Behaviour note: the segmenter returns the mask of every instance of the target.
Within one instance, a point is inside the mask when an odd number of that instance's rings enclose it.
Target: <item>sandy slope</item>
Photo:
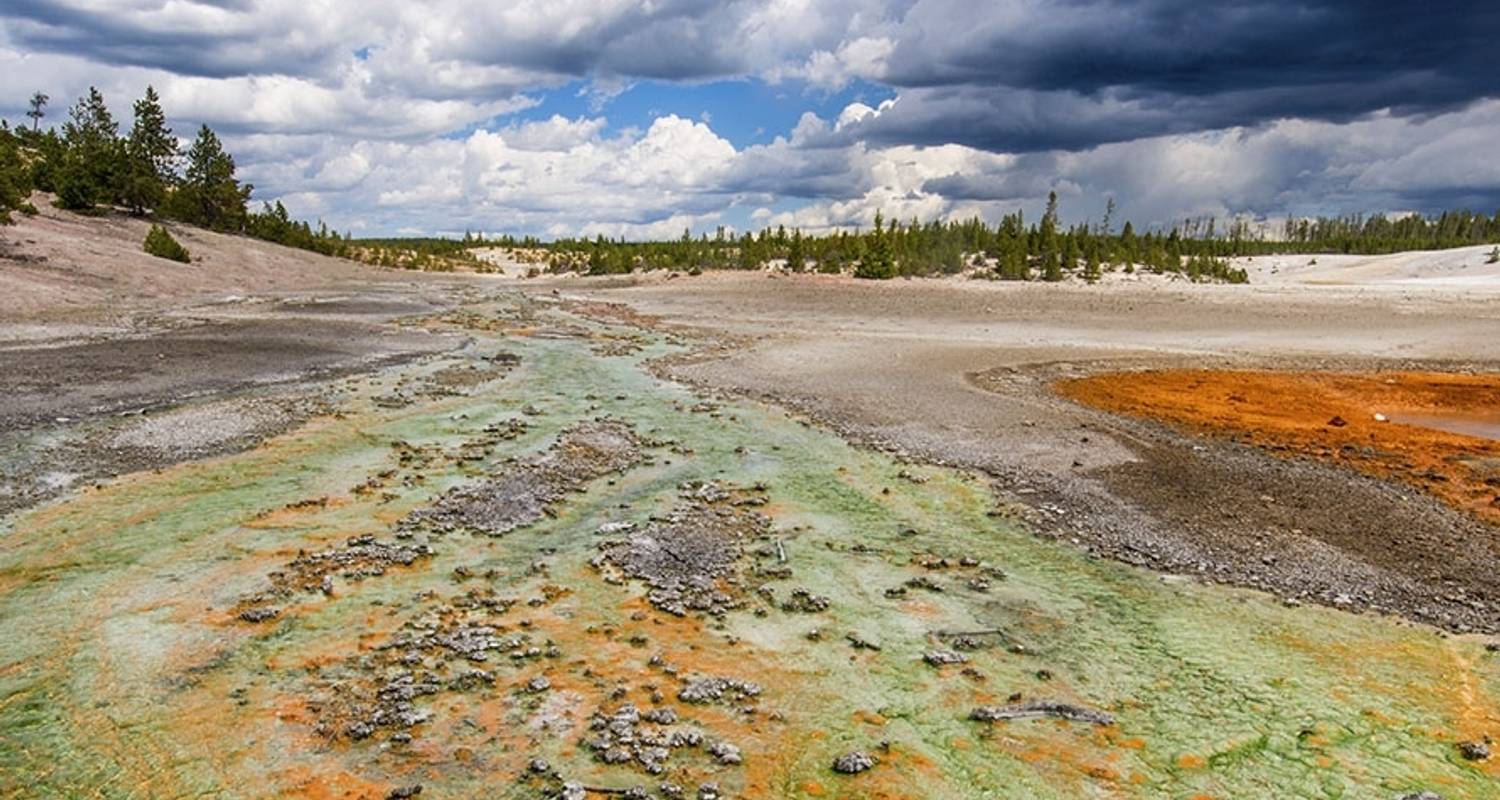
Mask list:
[[[33,197],[41,213],[35,217],[14,214],[17,224],[0,228],[0,323],[11,324],[42,317],[54,320],[82,311],[113,311],[166,301],[189,301],[273,291],[299,290],[370,281],[413,278],[412,274],[383,270],[246,238],[214,233],[185,225],[167,224],[168,228],[192,253],[193,263],[186,265],[150,256],[140,247],[151,223],[124,215],[85,217],[53,208],[44,196]]]
[[[1248,269],[1252,283],[1262,285],[1284,285],[1291,284],[1384,286],[1500,290],[1500,263],[1486,263],[1494,244],[1435,251],[1419,251],[1373,256],[1347,255],[1289,255],[1234,259],[1235,265]]]

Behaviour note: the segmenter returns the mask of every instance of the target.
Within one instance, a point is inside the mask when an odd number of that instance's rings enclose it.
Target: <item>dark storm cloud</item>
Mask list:
[[[259,74],[315,75],[357,48],[329,47],[337,33],[319,30],[322,21],[294,9],[270,10],[252,0],[197,0],[187,3],[135,2],[104,13],[59,0],[12,0],[0,8],[0,19],[11,18],[10,39],[25,49],[84,57],[101,63],[156,68],[183,75],[217,78]],[[541,30],[509,26],[502,6],[457,16],[431,55],[473,65],[498,66],[563,77],[579,77],[593,74],[659,80],[704,80],[752,71],[739,49],[728,45],[750,2],[727,7],[712,0],[669,0],[613,10],[591,17],[580,12],[567,22]],[[374,47],[414,48],[433,44],[414,45],[399,28],[385,29],[389,9],[375,9],[368,23],[378,39]],[[199,12],[224,11],[217,19]]]
[[[809,29],[890,40],[892,50],[878,69],[880,80],[901,90],[897,107],[845,130],[846,137],[881,144],[963,144],[1001,153],[1080,148],[1150,136],[1254,125],[1286,117],[1344,122],[1386,107],[1399,114],[1437,113],[1500,94],[1500,74],[1493,57],[1500,34],[1500,3],[1492,1],[1380,2],[1376,0],[1070,0],[996,4],[957,0],[865,0],[857,5],[840,0],[803,9]],[[0,9],[10,39],[21,48],[209,77],[276,73],[327,82],[356,47],[343,40],[369,34],[367,46],[391,65],[377,77],[428,97],[502,96],[575,77],[696,81],[781,71],[840,41],[817,37],[780,49],[750,40],[777,6],[765,1],[665,0],[598,10],[564,5],[433,5],[426,17],[429,27],[413,32],[393,17],[398,7],[375,4],[367,15],[335,20],[314,18],[296,4],[225,0],[192,3],[127,0],[105,10],[60,0],[11,0]],[[464,66],[509,69],[505,76],[444,83],[431,77],[459,74]]]
[[[745,73],[750,68],[739,49],[730,45],[745,2],[728,6],[714,0],[670,0],[617,10],[593,19],[575,19],[565,34],[554,31],[541,35],[514,36],[503,24],[478,24],[464,30],[451,55],[474,63],[518,67],[544,73],[577,77],[598,74],[634,79],[675,80],[703,80]]]
[[[1500,31],[1500,4],[1489,2],[1334,2],[1327,0],[1205,3],[1176,0],[1135,0],[1131,2],[1057,2],[977,14],[972,4],[941,0],[919,4],[905,19],[883,79],[905,90],[897,107],[849,132],[878,142],[918,144],[959,143],[996,151],[1075,149],[1148,136],[1257,124],[1285,117],[1345,121],[1386,107],[1399,114],[1437,113],[1500,94],[1500,71],[1492,57]]]
[[[218,78],[274,73],[297,75],[312,74],[344,55],[312,40],[275,31],[249,16],[255,10],[253,0],[199,0],[189,5],[205,12],[222,12],[216,21],[201,16],[194,23],[180,18],[168,22],[165,3],[132,4],[124,13],[106,13],[52,0],[8,0],[0,9],[0,21],[11,20],[6,29],[12,42],[25,50],[75,56],[106,64],[155,68],[181,75]],[[180,12],[189,6],[177,5]]]
[[[922,186],[923,191],[941,195],[951,200],[964,201],[1010,201],[1042,197],[1055,187],[1058,170],[1057,158],[1051,154],[1036,153],[1023,155],[1002,168],[990,169],[974,169],[927,180]]]
[[[600,224],[611,235],[680,230],[677,214],[706,220],[727,208],[805,199],[808,224],[866,224],[877,210],[925,216],[1039,207],[1050,190],[1059,191],[1068,219],[1097,218],[1110,195],[1137,222],[1246,211],[1266,214],[1500,206],[1500,163],[1493,154],[1500,114],[1500,35],[1500,1],[1199,0],[660,0],[604,3],[597,0],[373,0],[323,4],[298,0],[0,0],[0,111],[16,117],[33,88],[72,98],[96,82],[115,100],[155,84],[183,124],[204,120],[229,136],[253,182],[345,224],[449,229],[460,219],[477,227],[578,231]],[[784,102],[814,105],[803,93],[870,81],[894,89],[894,104],[822,106],[769,144],[730,144],[711,132],[765,117],[765,108],[723,106],[702,129],[671,125],[653,135],[606,120],[607,103],[582,119],[497,131],[509,113],[553,101],[567,111],[573,80],[604,99],[640,80],[692,83],[749,76],[770,84]]]
[[[758,194],[809,199],[847,199],[859,196],[871,188],[873,181],[867,170],[857,163],[857,152],[852,148],[819,148],[791,147],[781,144],[768,146],[753,146],[745,149],[721,182],[724,191],[736,194]]]

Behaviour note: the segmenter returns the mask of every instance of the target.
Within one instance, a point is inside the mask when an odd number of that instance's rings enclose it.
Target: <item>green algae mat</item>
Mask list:
[[[1500,658],[1480,642],[1382,618],[1284,606],[1273,597],[1141,572],[1030,534],[980,476],[898,462],[849,444],[776,408],[705,395],[653,378],[645,362],[683,350],[669,338],[515,300],[424,322],[472,335],[464,351],[340,383],[338,410],[241,454],[120,478],[5,520],[0,531],[0,796],[18,798],[330,797],[1201,798],[1396,798],[1427,791],[1449,799],[1500,797],[1500,762],[1474,758],[1474,746],[1500,734]]]

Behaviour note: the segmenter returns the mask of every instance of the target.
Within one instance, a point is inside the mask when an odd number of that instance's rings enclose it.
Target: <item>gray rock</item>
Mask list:
[[[253,607],[244,610],[239,615],[239,619],[248,622],[257,623],[273,619],[279,615],[279,609],[268,607]]]
[[[1114,718],[1108,713],[1053,701],[1039,700],[1023,703],[1000,706],[983,706],[973,709],[970,715],[971,720],[990,722],[1039,717],[1051,717],[1072,721],[1086,722],[1099,725],[1114,725]]]
[[[857,774],[873,768],[877,763],[875,758],[861,751],[854,751],[838,757],[833,763],[832,767],[835,772],[842,774]]]
[[[720,763],[728,765],[736,765],[742,763],[742,754],[738,747],[728,742],[720,741],[712,744],[707,748],[710,755],[714,756]]]
[[[928,665],[937,666],[966,663],[967,658],[961,654],[950,650],[935,650],[924,653],[923,659]]]
[[[1488,745],[1482,742],[1461,742],[1458,746],[1460,754],[1464,759],[1472,761],[1480,761],[1487,760],[1491,755],[1491,751]]]

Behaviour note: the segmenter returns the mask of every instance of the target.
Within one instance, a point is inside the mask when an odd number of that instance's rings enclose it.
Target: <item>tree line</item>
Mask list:
[[[54,193],[56,206],[87,215],[121,207],[136,215],[177,221],[221,232],[240,234],[335,256],[348,254],[350,237],[337,234],[320,223],[316,229],[304,221],[293,220],[279,201],[252,212],[249,206],[253,187],[236,179],[236,163],[212,128],[203,124],[185,153],[168,125],[157,92],[150,86],[133,105],[132,125],[124,134],[99,89],[92,88],[71,108],[61,128],[41,128],[50,98],[38,91],[29,102],[30,127],[0,123],[0,222],[9,222],[11,212],[36,213],[26,200],[34,190]]]
[[[1139,231],[1128,220],[1116,231],[1114,200],[1110,200],[1100,223],[1065,226],[1060,222],[1058,197],[1052,192],[1042,217],[1028,226],[1022,211],[1012,212],[992,226],[980,219],[900,223],[877,213],[870,229],[813,236],[780,226],[734,235],[722,227],[694,238],[688,230],[677,240],[636,242],[601,237],[521,243],[552,271],[582,271],[594,274],[618,274],[640,269],[756,269],[774,262],[794,272],[852,273],[857,277],[876,279],[957,274],[969,270],[979,276],[1007,280],[1059,281],[1071,277],[1096,282],[1106,271],[1169,273],[1197,281],[1246,282],[1247,274],[1227,261],[1236,257],[1292,253],[1380,254],[1417,249],[1437,249],[1500,242],[1500,210],[1493,217],[1469,211],[1449,211],[1433,217],[1411,214],[1396,218],[1380,215],[1290,220],[1278,230],[1236,219],[1223,224],[1212,218],[1189,219],[1169,228]]]
[[[972,273],[996,279],[1058,281],[1073,277],[1092,282],[1111,270],[1175,274],[1197,281],[1245,282],[1246,273],[1228,263],[1232,257],[1289,253],[1374,254],[1500,242],[1500,210],[1492,217],[1469,211],[1449,211],[1436,216],[1361,215],[1289,220],[1277,230],[1240,220],[1189,219],[1165,229],[1137,230],[1128,220],[1116,231],[1113,199],[1098,224],[1062,225],[1055,191],[1039,220],[1029,224],[1020,210],[991,225],[980,219],[902,223],[877,213],[870,229],[811,235],[782,226],[735,234],[720,226],[715,232],[660,241],[628,241],[600,236],[542,242],[532,237],[383,239],[359,240],[292,218],[280,202],[249,210],[252,187],[237,180],[235,162],[212,129],[204,124],[184,154],[168,126],[156,92],[150,86],[133,107],[133,125],[123,134],[98,89],[92,89],[72,107],[62,129],[40,127],[50,98],[39,92],[30,101],[31,127],[0,124],[0,223],[14,210],[29,211],[26,199],[35,189],[53,193],[59,206],[85,214],[112,207],[381,265],[426,270],[488,269],[471,251],[485,246],[525,252],[551,270],[611,274],[642,270],[758,269],[773,263],[796,272],[851,273],[868,279]]]

